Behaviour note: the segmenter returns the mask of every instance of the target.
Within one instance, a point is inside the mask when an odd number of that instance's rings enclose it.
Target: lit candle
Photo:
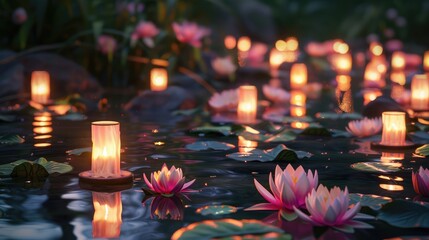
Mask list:
[[[404,53],[399,51],[394,51],[392,55],[391,64],[392,69],[397,70],[404,70],[405,68],[406,61],[405,60],[405,55]]]
[[[240,86],[239,89],[238,98],[239,96],[237,111],[238,121],[242,123],[251,123],[255,122],[256,118],[257,108],[257,90],[255,86],[251,86],[247,85],[245,86]]]
[[[371,42],[369,48],[369,49],[371,53],[371,57],[374,56],[381,56],[383,52],[383,48],[381,44],[377,42]]]
[[[427,72],[429,72],[429,51],[426,51],[424,54],[423,65],[423,69]]]
[[[152,91],[164,91],[167,87],[168,83],[168,79],[167,70],[162,68],[152,68],[150,74],[150,81],[151,79],[150,86]]]
[[[237,47],[239,51],[244,52],[250,51],[249,50],[251,46],[251,41],[249,37],[243,36],[238,39]]]
[[[48,72],[44,71],[34,71],[32,72],[31,83],[31,93],[32,101],[34,101],[41,104],[47,104],[49,100],[50,94],[50,77]]]
[[[270,51],[270,55],[269,60],[271,69],[272,69],[276,70],[284,61],[284,54],[280,51],[274,48]]]
[[[351,54],[333,54],[331,58],[331,63],[333,68],[337,73],[341,73],[346,74],[350,72],[352,68],[352,58]]]
[[[428,110],[429,108],[429,79],[426,74],[418,74],[413,77],[411,84],[411,108],[415,110]]]
[[[306,96],[304,92],[295,90],[290,92],[291,95],[290,100],[290,115],[294,117],[302,117],[306,115]]]
[[[405,144],[406,131],[405,114],[404,112],[397,112],[389,111],[387,112],[383,112],[382,115],[383,128],[382,133],[382,139],[380,143],[381,145],[390,146],[404,146]]]
[[[230,50],[235,48],[236,46],[236,38],[233,36],[229,35],[225,37],[224,42],[226,48]]]
[[[285,42],[286,44],[286,49],[284,50],[291,51],[293,52],[298,50],[299,44],[298,39],[294,37],[288,37]]]
[[[296,63],[292,65],[290,73],[290,85],[291,89],[298,89],[302,88],[306,85],[307,81],[307,68],[305,64],[303,63]]]
[[[121,193],[119,192],[110,193],[98,192],[92,192],[93,198],[94,213],[92,225],[93,227],[93,238],[119,238],[122,221],[122,208]]]
[[[258,142],[254,141],[248,140],[241,136],[238,136],[238,148],[240,153],[247,153],[253,150],[258,146]]]
[[[405,85],[406,81],[406,77],[404,71],[393,71],[390,73],[390,77],[391,81],[396,83],[402,86]]]
[[[369,63],[367,65],[365,69],[364,76],[364,87],[369,87],[369,88],[373,87],[382,88],[386,85],[385,81],[382,77],[382,75],[377,67],[378,66],[377,64]]]
[[[111,121],[96,121],[98,122],[93,122],[91,127],[92,131],[92,167],[91,169],[93,177],[106,178],[112,177],[116,178],[121,176],[120,165],[120,149],[121,145],[120,136],[120,129],[119,122]]]
[[[378,97],[382,95],[382,92],[380,90],[376,89],[367,89],[363,94],[364,101],[364,105],[366,105],[370,102],[374,100]]]
[[[348,44],[341,40],[336,40],[333,44],[333,48],[334,52],[338,53],[343,54],[347,53],[349,51],[349,47]]]
[[[337,88],[341,91],[346,91],[350,89],[351,85],[351,77],[348,75],[338,75],[336,76]]]

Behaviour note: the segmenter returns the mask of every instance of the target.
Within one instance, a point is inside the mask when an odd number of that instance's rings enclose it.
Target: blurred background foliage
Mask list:
[[[427,46],[429,42],[429,36],[426,32],[429,27],[429,0],[388,0],[382,1],[368,0],[227,0],[45,0],[0,0],[0,48],[19,52],[50,45],[54,51],[80,64],[97,77],[103,85],[116,86],[131,86],[144,87],[141,78],[148,72],[149,65],[129,61],[129,55],[150,58],[160,58],[169,60],[172,66],[183,64],[183,58],[191,58],[197,56],[176,41],[171,25],[173,22],[192,21],[212,29],[212,33],[205,43],[203,48],[223,55],[223,38],[227,33],[237,36],[248,35],[254,40],[271,44],[277,39],[295,35],[303,42],[314,40],[319,41],[336,38],[352,41],[365,39],[369,34],[377,34],[382,41],[394,38],[405,42]],[[162,32],[155,38],[155,46],[151,49],[141,42],[132,45],[129,37],[140,20],[152,21]],[[111,61],[97,50],[97,38],[101,33],[113,36],[119,44]],[[18,8],[23,8],[27,14],[25,22],[17,24],[12,13]]]

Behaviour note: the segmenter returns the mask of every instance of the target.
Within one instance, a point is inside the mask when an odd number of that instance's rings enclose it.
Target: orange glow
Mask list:
[[[290,108],[290,115],[293,117],[302,117],[306,115],[306,106],[295,106],[291,105]]]
[[[237,42],[235,37],[230,35],[229,35],[225,37],[224,42],[226,48],[230,50],[235,48],[236,46],[236,42]]]
[[[31,95],[32,101],[42,104],[47,104],[50,96],[50,77],[48,72],[44,71],[34,71],[32,72],[31,81]]]
[[[277,40],[275,44],[275,48],[279,51],[285,51],[287,46],[287,43],[285,41],[281,40]]]
[[[337,73],[341,73],[345,74],[350,72],[352,68],[352,58],[351,54],[333,54],[331,58],[331,63],[333,67],[333,68]]]
[[[251,41],[249,37],[243,36],[238,39],[237,47],[239,51],[245,52],[249,51],[249,50],[251,46]]]
[[[290,38],[287,38],[285,42],[286,44],[286,50],[289,51],[297,51],[299,46],[299,42],[298,42],[297,38],[293,37],[288,37]]]
[[[403,153],[397,153],[387,152],[382,152],[381,161],[382,162],[389,162],[393,160],[403,160],[405,156],[405,154]]]
[[[254,141],[248,140],[241,136],[238,136],[238,149],[240,153],[247,153],[253,150],[258,146],[258,142]]]
[[[33,130],[34,133],[39,134],[47,134],[52,132],[53,131],[52,127],[35,127]]]
[[[110,193],[98,192],[92,192],[93,197],[94,213],[92,225],[93,227],[93,238],[119,238],[122,221],[122,208],[121,193],[119,192]]]
[[[270,57],[269,59],[270,65],[272,69],[277,69],[284,61],[284,57],[283,53],[276,49],[272,49],[270,53]]]
[[[33,122],[32,125],[35,126],[41,127],[45,126],[49,126],[53,124],[50,122]]]
[[[348,75],[338,75],[336,76],[337,88],[341,91],[346,91],[350,89],[351,87],[351,77]]]
[[[429,109],[429,79],[427,75],[425,74],[418,74],[413,77],[411,84],[411,108],[415,110],[425,110]]]
[[[372,55],[377,56],[381,56],[383,52],[383,48],[381,44],[377,42],[371,42],[369,49],[372,54]]]
[[[296,91],[291,91],[290,105],[290,115],[294,117],[302,117],[306,115],[306,96],[304,92],[294,90]]]
[[[410,95],[406,94],[406,92],[404,86],[400,85],[392,85],[391,92],[391,98],[398,102],[399,103],[403,104],[404,103],[409,103],[409,99],[410,98],[406,97]]]
[[[366,90],[363,95],[364,101],[364,105],[366,105],[370,102],[374,100],[378,97],[382,95],[382,92],[380,90],[376,89],[368,89],[370,90]]]
[[[54,111],[57,114],[62,115],[66,114],[70,109],[71,111],[71,106],[67,104],[60,104],[62,105],[58,105],[48,106],[48,108],[50,111]]]
[[[392,71],[390,75],[390,77],[391,81],[403,86],[404,84],[405,86],[406,81],[406,77],[404,72],[402,71]]]
[[[384,87],[386,83],[385,82],[383,78],[382,80],[382,75],[377,67],[379,65],[371,63],[370,63],[366,66],[364,74],[364,87],[373,87],[382,88]]]
[[[38,135],[33,137],[35,138],[33,139],[39,140],[52,138],[52,135]]]
[[[305,64],[303,63],[296,63],[292,65],[290,73],[290,85],[291,89],[299,89],[304,87],[307,83],[307,68]]]
[[[284,57],[284,62],[286,62],[290,63],[294,62],[298,59],[299,53],[298,51],[285,51],[284,53],[283,51]]]
[[[252,86],[249,85],[245,86],[240,86],[239,88],[238,95],[239,99],[238,100],[237,113],[238,121],[242,123],[250,123],[255,122],[256,118],[257,110],[257,90],[255,86]]]
[[[34,119],[34,121],[43,122],[47,122],[52,120],[53,119],[49,116],[35,116]]]
[[[348,52],[349,51],[349,47],[347,43],[346,43],[341,40],[336,40],[333,45],[333,50],[337,53],[344,54]]]
[[[36,143],[35,142],[34,147],[40,147],[38,148],[47,147],[51,146],[51,143]]]
[[[390,111],[382,113],[382,120],[383,124],[382,139],[380,144],[390,146],[401,146],[405,145],[406,128],[405,117],[405,112],[396,112]]]
[[[403,191],[404,189],[404,187],[400,185],[388,184],[380,184],[379,187],[385,190],[392,191]]]
[[[152,68],[150,74],[150,87],[152,91],[164,91],[166,88],[167,90],[168,81],[168,77],[167,70],[163,68]]]
[[[119,177],[121,173],[120,172],[120,149],[121,145],[120,136],[120,129],[119,122],[111,121],[99,121],[97,122],[92,122],[91,130],[92,132],[92,166],[91,170],[94,177],[100,177],[104,178],[113,177]]]
[[[392,69],[397,70],[404,70],[405,68],[406,63],[405,58],[405,54],[403,52],[397,51],[392,53],[391,65]]]
[[[304,129],[308,128],[310,124],[306,122],[292,122],[291,125],[292,128],[299,129]]]
[[[427,72],[429,72],[429,51],[427,51],[424,53],[423,64],[423,69]]]

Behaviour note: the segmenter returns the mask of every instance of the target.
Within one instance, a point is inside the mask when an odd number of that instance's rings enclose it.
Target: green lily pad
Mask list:
[[[363,117],[361,114],[357,113],[343,113],[325,112],[321,112],[316,114],[316,117],[320,119],[329,119],[333,120],[344,119],[348,119],[355,120],[363,118]]]
[[[56,161],[48,161],[44,158],[40,158],[34,161],[22,160],[18,160],[14,162],[1,165],[0,166],[0,176],[7,176],[11,175],[12,172],[15,167],[24,163],[37,164],[45,168],[48,173],[50,174],[55,173],[59,173],[61,174],[66,173],[72,171],[73,167],[68,164],[55,162]]]
[[[62,120],[75,121],[79,121],[86,120],[87,118],[87,116],[83,114],[79,113],[68,113],[68,114],[61,116],[57,117],[57,119]]]
[[[199,141],[194,143],[188,144],[187,143],[186,148],[190,150],[197,151],[212,149],[215,150],[229,150],[236,147],[232,144],[226,143],[225,142],[211,141]]]
[[[91,153],[92,151],[92,147],[87,147],[85,148],[79,148],[66,151],[67,154],[71,155],[75,155],[79,156],[84,153]]]
[[[348,138],[353,136],[352,134],[346,131],[335,129],[330,129],[330,133],[331,132],[333,138],[337,138],[342,137]]]
[[[397,200],[392,202],[385,205],[381,210],[377,217],[377,218],[386,222],[391,225],[396,227],[407,228],[429,228],[429,207],[414,202],[401,200]]]
[[[198,113],[202,112],[202,114],[208,114],[204,112],[203,113],[201,108],[192,108],[194,109],[179,110],[173,111],[172,114],[174,116],[182,115],[185,116],[189,116],[194,115]]]
[[[281,144],[274,148],[266,150],[256,149],[246,153],[242,153],[238,152],[226,155],[226,157],[236,160],[241,161],[259,161],[263,162],[276,161],[284,161],[291,162],[301,158],[308,157],[308,158],[312,156],[312,154],[307,152],[300,151],[296,151],[288,148],[285,145]]]
[[[197,134],[205,134],[203,135],[212,134],[220,134],[224,136],[227,136],[234,135],[234,133],[231,126],[204,126],[200,127],[197,127],[190,130],[190,133]]]
[[[266,139],[265,142],[282,142],[295,140],[298,134],[295,131],[286,129]]]
[[[426,144],[416,149],[415,152],[418,155],[425,156],[429,156],[429,144]]]
[[[256,235],[262,235],[268,233],[277,233],[282,234],[283,230],[274,226],[266,224],[260,221],[247,219],[242,220],[230,219],[222,219],[218,220],[207,220],[191,224],[178,230],[172,235],[171,240],[181,240],[190,239],[207,240],[215,238],[228,239],[234,236],[245,235],[249,234]],[[285,235],[284,239],[291,239],[291,235]]]
[[[399,171],[400,169],[398,166],[398,165],[388,163],[376,162],[358,162],[360,163],[355,163],[350,166],[356,170],[368,172],[379,173],[390,173]]]
[[[229,214],[237,212],[237,208],[233,206],[225,205],[209,205],[197,209],[195,212],[204,216],[209,215],[220,215]]]
[[[274,116],[266,116],[266,120],[272,121],[278,123],[286,123],[301,122],[305,122],[309,123],[314,121],[313,118],[309,117],[310,116],[300,117],[280,116],[272,115]]]
[[[12,115],[0,114],[0,121],[3,122],[14,122],[17,118],[16,116]]]
[[[24,162],[14,167],[11,174],[9,175],[13,178],[24,178],[29,179],[40,178],[44,178],[48,177],[49,174],[45,168],[41,165],[36,163]]]
[[[366,194],[354,193],[350,193],[349,196],[350,200],[350,204],[355,204],[359,202],[361,206],[365,206],[370,208],[374,210],[380,210],[382,206],[392,201],[392,199],[388,197]]]
[[[321,127],[322,128],[314,127],[309,127],[305,129],[299,134],[301,135],[310,136],[314,136],[331,137],[332,135],[332,134],[328,129]]]
[[[0,136],[0,144],[14,144],[23,143],[26,141],[23,138],[18,135],[14,134],[10,134],[6,135]]]

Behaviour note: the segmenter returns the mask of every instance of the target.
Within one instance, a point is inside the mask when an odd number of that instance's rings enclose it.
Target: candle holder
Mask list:
[[[33,71],[31,77],[31,97],[32,101],[42,104],[47,104],[49,103],[50,91],[50,77],[48,72],[46,71]]]
[[[133,182],[133,176],[131,172],[120,170],[120,152],[121,148],[119,122],[111,121],[97,121],[92,123],[91,129],[92,135],[92,153],[91,170],[80,173],[79,176],[80,183],[86,188],[92,187],[93,184],[96,188],[103,185],[109,188],[113,185],[123,185],[127,186]]]
[[[400,112],[388,111],[382,113],[383,130],[382,131],[382,138],[380,142],[372,142],[370,147],[381,149],[397,150],[414,148],[417,146],[415,143],[406,140],[406,131],[405,112]]]
[[[411,108],[415,111],[428,111],[429,109],[429,80],[426,74],[418,74],[413,77],[411,84]]]
[[[168,83],[168,77],[167,70],[162,68],[152,68],[150,74],[150,87],[152,91],[163,91],[167,89]]]

